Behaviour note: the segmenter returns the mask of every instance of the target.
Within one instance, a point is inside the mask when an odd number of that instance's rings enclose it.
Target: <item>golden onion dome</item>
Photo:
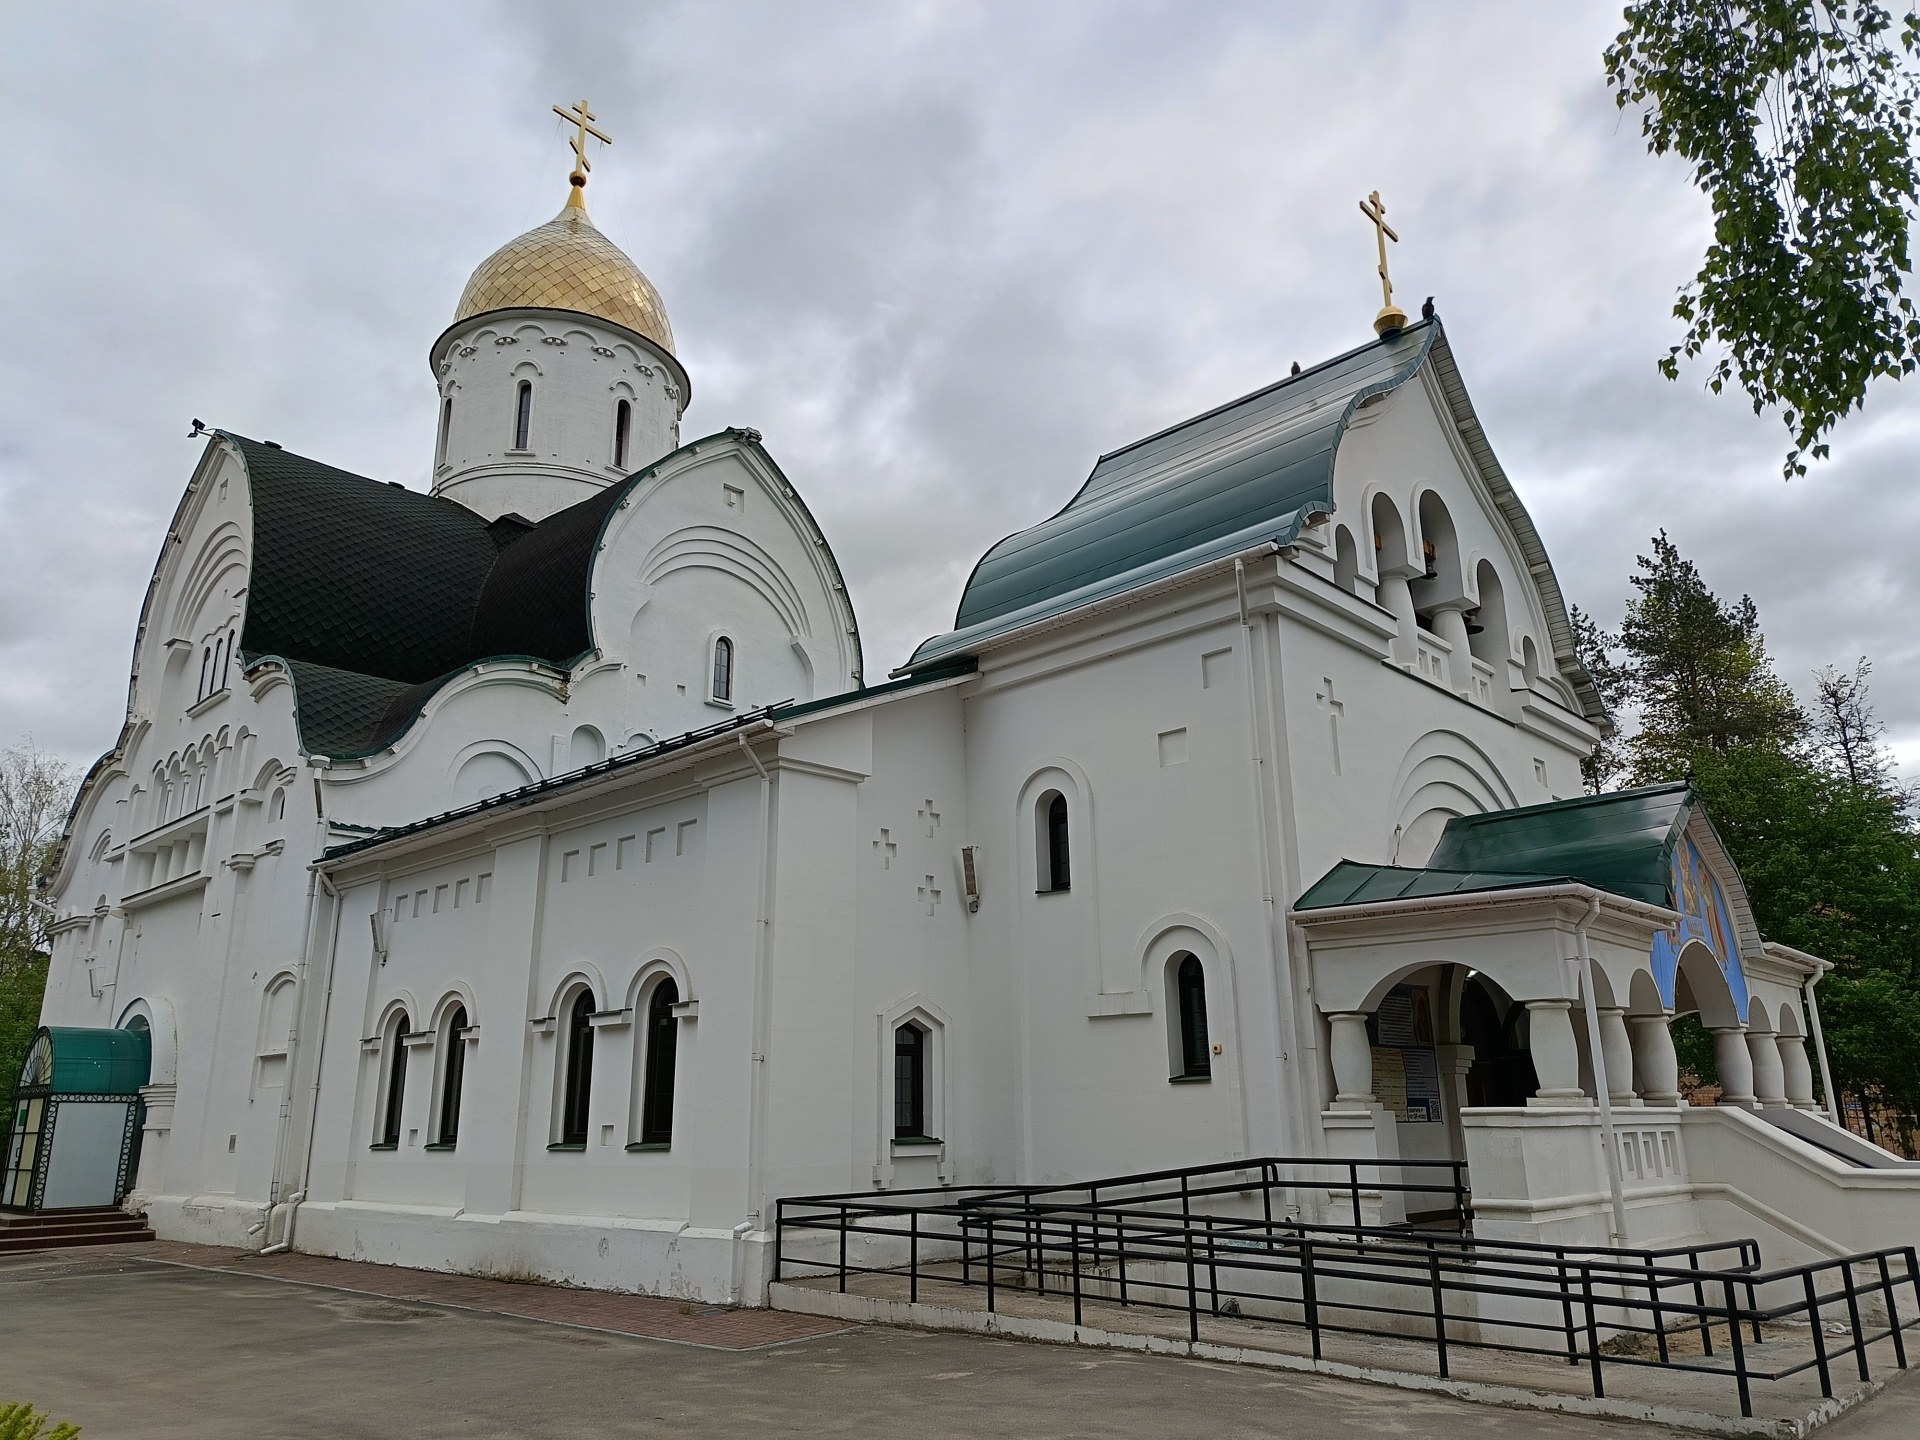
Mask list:
[[[540,308],[573,311],[610,321],[642,335],[672,355],[674,343],[661,296],[640,269],[591,223],[584,206],[578,182],[557,217],[505,244],[476,269],[461,296],[455,316],[455,324],[482,313],[509,308]]]

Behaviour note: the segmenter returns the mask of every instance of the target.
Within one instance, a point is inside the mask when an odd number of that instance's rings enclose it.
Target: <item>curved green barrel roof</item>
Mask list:
[[[952,632],[924,642],[904,668],[912,671],[949,661],[990,636],[1134,589],[1269,542],[1292,543],[1311,514],[1331,512],[1335,453],[1354,410],[1369,397],[1395,389],[1415,374],[1440,332],[1438,321],[1424,321],[1101,458],[1083,487],[1058,515],[998,543],[979,561],[963,593]]]
[[[20,1079],[20,1090],[46,1090],[54,1094],[133,1095],[149,1081],[151,1042],[146,1031],[65,1027],[41,1027],[29,1048]],[[51,1066],[46,1064],[50,1050]]]

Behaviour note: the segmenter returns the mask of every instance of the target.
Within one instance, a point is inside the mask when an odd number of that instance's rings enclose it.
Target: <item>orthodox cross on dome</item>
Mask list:
[[[576,189],[584,187],[591,165],[586,152],[587,136],[592,136],[607,144],[612,144],[611,137],[592,123],[596,118],[584,99],[571,107],[564,109],[557,105],[552,107],[554,113],[577,127],[577,133],[568,140],[575,157],[575,164],[571,176],[571,182]]]
[[[1398,243],[1399,237],[1386,220],[1386,208],[1376,189],[1368,198],[1359,202],[1360,211],[1375,225],[1378,250],[1378,272],[1383,292],[1383,305],[1374,322],[1375,332],[1383,338],[1391,338],[1405,328],[1408,316],[1393,302],[1393,289],[1388,270],[1386,243],[1390,239]]]

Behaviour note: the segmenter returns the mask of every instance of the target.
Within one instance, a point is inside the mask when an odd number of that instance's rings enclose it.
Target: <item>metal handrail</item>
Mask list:
[[[1067,1185],[971,1187],[794,1197],[778,1201],[773,1273],[835,1274],[841,1291],[858,1275],[905,1277],[913,1304],[927,1284],[983,1287],[989,1312],[1009,1285],[1046,1295],[1049,1283],[1070,1301],[1077,1326],[1089,1301],[1187,1314],[1189,1338],[1197,1340],[1203,1314],[1306,1330],[1318,1360],[1327,1334],[1431,1341],[1442,1378],[1455,1348],[1551,1356],[1588,1369],[1592,1392],[1602,1397],[1606,1365],[1642,1365],[1733,1377],[1744,1416],[1751,1416],[1751,1384],[1817,1370],[1823,1394],[1832,1397],[1834,1367],[1851,1355],[1862,1382],[1869,1378],[1868,1347],[1890,1338],[1897,1365],[1907,1367],[1904,1332],[1920,1322],[1920,1260],[1909,1246],[1766,1270],[1753,1239],[1629,1250],[1475,1238],[1465,1226],[1453,1231],[1358,1224],[1318,1224],[1273,1213],[1273,1191],[1328,1188],[1328,1183],[1294,1173],[1309,1166],[1347,1170],[1348,1183],[1382,1193],[1390,1186],[1357,1179],[1358,1168],[1450,1168],[1449,1185],[1392,1184],[1395,1191],[1451,1194],[1456,1216],[1471,1215],[1458,1162],[1327,1162],[1268,1158]],[[1772,1367],[1755,1363],[1765,1323],[1800,1318],[1813,1328],[1813,1358]],[[1214,1196],[1262,1191],[1260,1214],[1220,1214],[1196,1207]],[[790,1238],[812,1231],[837,1235],[832,1260],[793,1254]],[[1699,1338],[1698,1360],[1675,1354],[1672,1339],[1686,1333]],[[1881,1301],[1885,1323],[1865,1323],[1862,1299]],[[1777,1286],[1792,1298],[1762,1307],[1758,1294]],[[1501,1316],[1480,1313],[1481,1299],[1510,1302]],[[1896,1292],[1911,1289],[1915,1305],[1903,1317]],[[1844,1312],[1842,1336],[1824,1330]],[[1656,1356],[1632,1353],[1647,1340]],[[1159,1188],[1119,1198],[1114,1191]]]

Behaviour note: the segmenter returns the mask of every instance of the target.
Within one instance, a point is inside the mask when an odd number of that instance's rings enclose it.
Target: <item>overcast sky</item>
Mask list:
[[[160,539],[201,448],[184,437],[193,416],[365,474],[425,489],[435,421],[427,352],[479,260],[562,205],[568,156],[550,104],[587,96],[616,143],[595,157],[591,213],[661,290],[694,391],[683,434],[754,425],[811,505],[847,572],[875,679],[948,624],[967,572],[988,544],[1059,509],[1101,453],[1367,340],[1379,299],[1359,196],[1378,187],[1403,238],[1392,260],[1405,308],[1435,295],[1478,409],[1575,602],[1615,622],[1636,554],[1664,527],[1722,595],[1753,594],[1782,675],[1805,695],[1816,666],[1872,657],[1875,698],[1910,775],[1920,771],[1920,639],[1916,639],[1920,380],[1878,387],[1806,479],[1782,482],[1783,427],[1703,388],[1703,366],[1664,382],[1654,363],[1680,336],[1671,301],[1698,264],[1709,218],[1678,162],[1652,159],[1603,86],[1601,51],[1619,25],[1619,4],[1494,0],[1435,3],[791,3],[270,3],[11,0],[0,32],[0,744],[26,737],[81,764],[111,744],[123,717],[131,640]]]

